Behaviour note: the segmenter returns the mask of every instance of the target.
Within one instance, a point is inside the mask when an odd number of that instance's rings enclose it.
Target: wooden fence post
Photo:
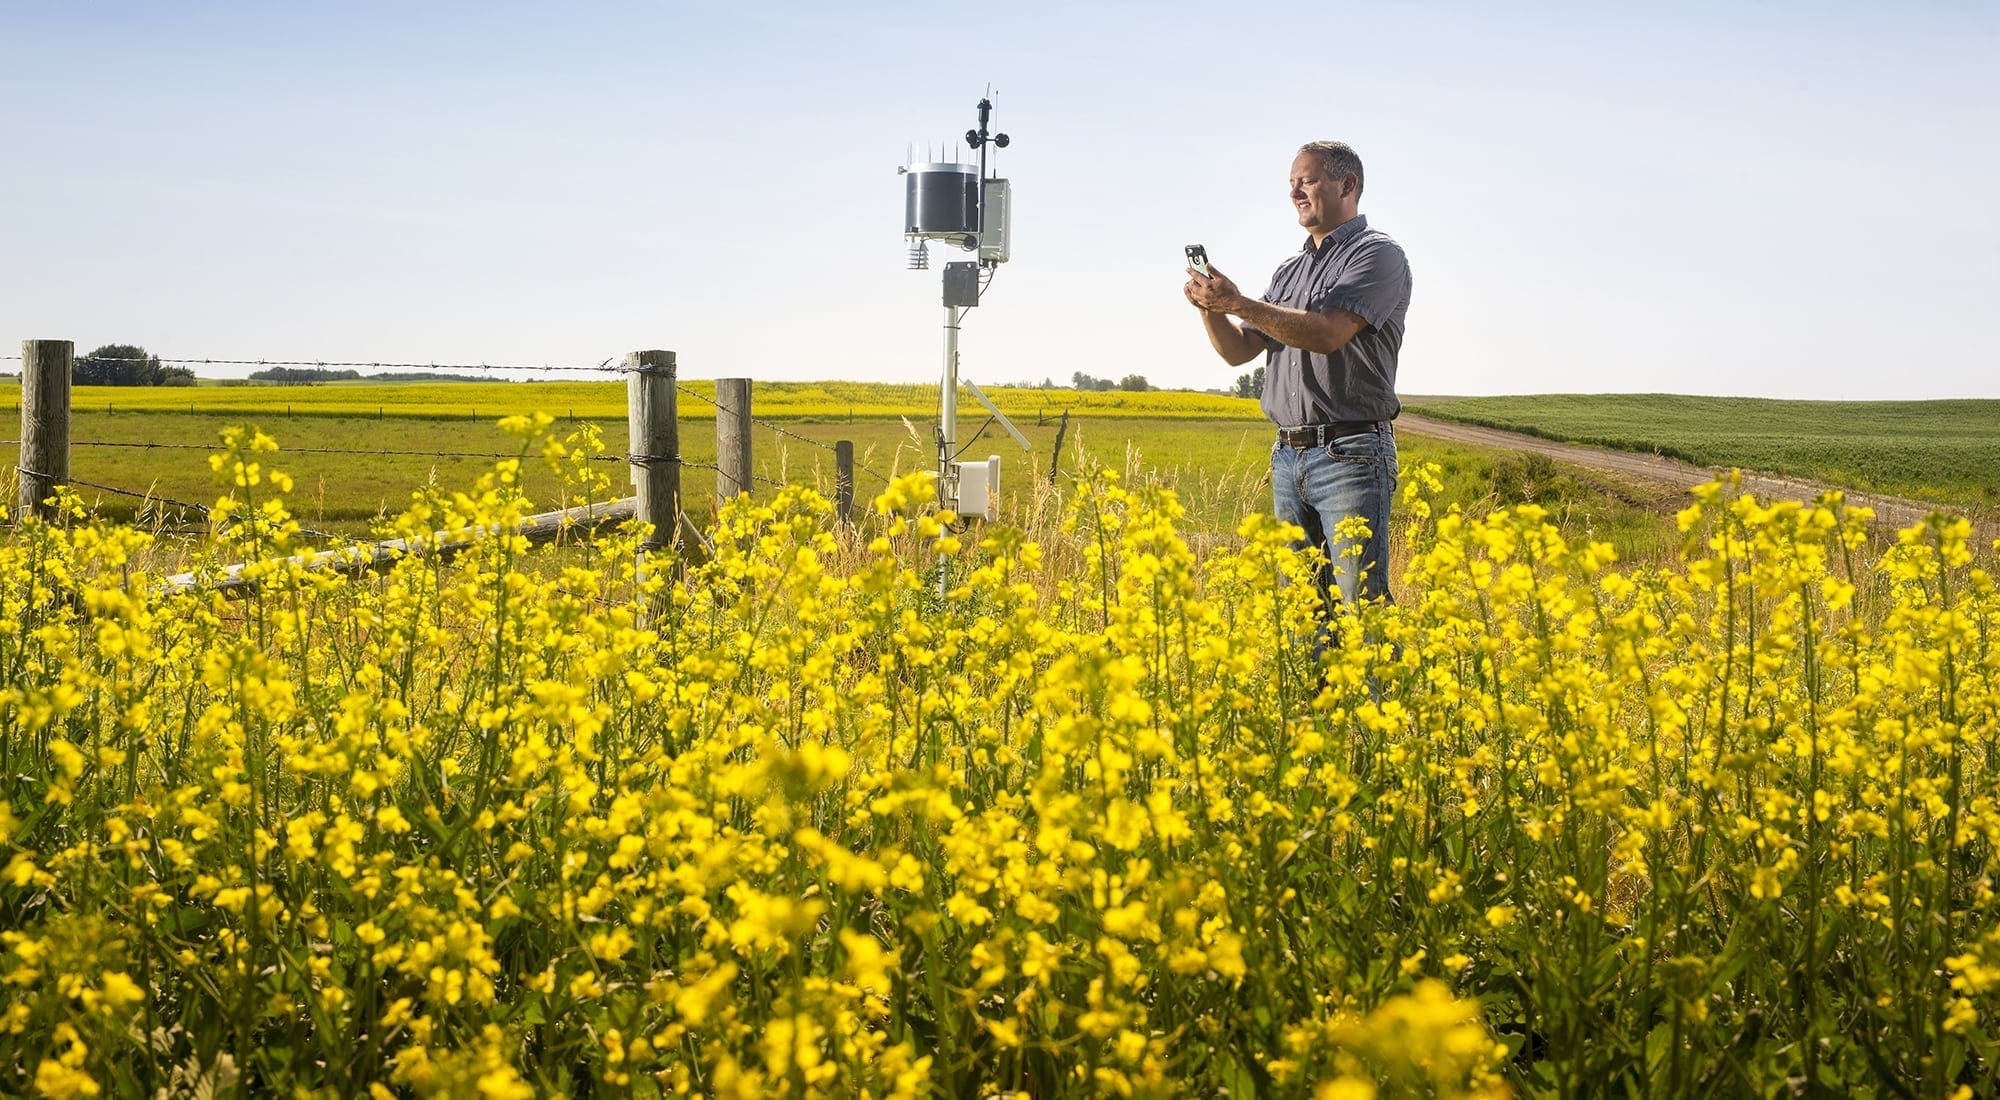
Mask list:
[[[1049,484],[1055,484],[1059,473],[1060,451],[1069,421],[1069,411],[1065,409],[1057,429],[1051,452],[1051,464],[1049,474]]]
[[[749,378],[724,378],[716,381],[718,475],[716,492],[720,501],[727,502],[741,494],[753,491],[751,468],[751,412],[752,386]]]
[[[837,519],[844,523],[850,521],[854,491],[854,475],[853,442],[848,440],[840,440],[835,443],[836,472],[835,497]]]
[[[676,357],[673,351],[647,350],[628,353],[623,363],[628,375],[628,459],[637,502],[636,516],[654,528],[641,549],[654,550],[676,543],[680,533],[680,460],[677,417]]]
[[[26,340],[22,346],[22,389],[17,518],[31,513],[45,520],[54,519],[56,511],[45,503],[57,486],[69,480],[69,454],[73,342],[66,340]]]

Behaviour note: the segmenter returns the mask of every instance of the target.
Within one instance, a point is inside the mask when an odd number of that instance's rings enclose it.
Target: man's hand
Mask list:
[[[1250,334],[1230,313],[1245,307],[1246,301],[1234,283],[1211,265],[1209,274],[1205,276],[1189,267],[1189,280],[1183,289],[1188,301],[1198,309],[1205,329],[1216,352],[1231,366],[1241,365],[1265,353],[1266,346],[1261,336]]]
[[[1235,284],[1211,264],[1209,276],[1204,276],[1191,267],[1186,270],[1190,278],[1184,289],[1187,299],[1198,308],[1212,313],[1231,313],[1243,303],[1243,297]]]

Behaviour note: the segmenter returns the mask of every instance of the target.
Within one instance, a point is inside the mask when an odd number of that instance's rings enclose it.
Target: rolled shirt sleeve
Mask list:
[[[1322,313],[1337,309],[1359,316],[1370,328],[1380,329],[1400,305],[1407,301],[1410,282],[1408,263],[1401,247],[1389,238],[1365,240],[1340,268],[1333,282],[1314,297],[1309,308]]]

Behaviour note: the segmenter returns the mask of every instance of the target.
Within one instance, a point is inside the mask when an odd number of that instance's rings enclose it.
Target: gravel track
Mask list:
[[[1723,467],[1705,467],[1663,456],[1559,442],[1522,433],[1438,419],[1405,412],[1396,419],[1397,431],[1449,441],[1534,453],[1604,473],[1675,488],[1683,492],[1728,471]],[[1878,527],[1901,528],[1920,522],[1933,511],[1964,513],[1968,510],[1900,497],[1846,490],[1847,503],[1873,508]],[[1742,481],[1744,489],[1761,500],[1793,500],[1809,502],[1832,486],[1744,471]],[[1973,516],[1976,530],[1986,539],[2000,534],[2000,524],[1993,516]]]

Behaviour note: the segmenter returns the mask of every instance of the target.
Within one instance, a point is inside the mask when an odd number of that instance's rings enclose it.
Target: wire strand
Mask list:
[[[283,447],[281,454],[325,454],[447,458],[484,458],[497,459],[531,457],[516,453],[492,452],[440,452],[400,449],[316,447]],[[110,448],[215,451],[215,446],[210,444],[167,443],[146,441],[115,441],[71,440],[71,447],[99,447]],[[622,460],[614,456],[593,456],[594,461],[614,462]],[[0,440],[0,446],[19,444],[19,440]]]
[[[838,455],[835,447],[788,430],[768,421],[752,416],[745,417],[741,411],[724,405],[717,400],[677,383],[676,388],[679,392],[704,402],[730,415],[747,419],[754,425],[768,429],[775,434]],[[862,470],[886,484],[890,482],[889,478],[866,466],[857,466]]]
[[[216,365],[329,369],[445,370],[584,372],[613,374],[631,373],[642,369],[615,365],[608,359],[596,365],[568,364],[523,364],[343,361],[206,358],[178,358],[162,356],[130,357],[96,356],[72,356],[72,362],[156,363],[174,365]],[[0,357],[19,361],[21,355]]]
[[[172,498],[156,492],[140,492],[72,477],[60,478],[44,472],[32,470],[17,464],[14,468],[18,473],[66,486],[79,486],[150,502],[156,502],[185,510],[191,510],[206,518],[213,517],[213,507],[204,504]],[[300,533],[327,540],[337,540],[345,537],[301,526]]]
[[[500,459],[534,457],[513,453],[491,452],[440,452],[412,450],[348,448],[289,447],[282,449],[281,454],[316,454],[390,456],[447,459]],[[589,456],[589,461],[610,464],[646,465],[652,462],[663,462],[721,473],[720,466],[673,455],[624,454]],[[72,440],[70,446],[140,449],[213,451],[213,446],[205,444]],[[784,482],[753,474],[753,479],[767,485],[782,487]],[[0,440],[0,446],[19,445],[19,440]],[[71,477],[75,484],[90,484]]]
[[[585,372],[610,374],[657,373],[657,367],[614,365],[610,358],[595,365],[563,364],[422,363],[322,360],[289,360],[174,357],[161,356],[125,357],[84,355],[72,357],[72,362],[113,362],[211,366],[216,365],[336,369],[445,370]],[[359,454],[409,457],[502,459],[521,456],[494,452],[440,452],[346,448],[300,448],[285,449],[290,454]],[[780,437],[838,455],[835,447],[726,406],[719,401],[677,382],[676,391],[704,402],[732,416],[740,416]],[[121,447],[138,449],[209,450],[208,445],[106,441],[72,441],[73,446]],[[857,464],[856,468],[886,485],[892,479],[869,466]],[[785,483],[752,473],[751,481],[780,488]],[[721,471],[717,466],[674,458],[682,465]],[[630,461],[610,456],[593,456],[594,462]],[[0,360],[23,360],[21,355],[4,355]],[[108,487],[92,486],[115,492],[127,492]],[[18,439],[1,443],[18,446]]]
[[[62,485],[81,486],[115,494],[169,505],[197,512],[204,516],[210,515],[212,510],[209,506],[193,502],[179,500],[157,493],[139,492],[93,482],[71,476],[61,477],[16,465],[17,473]]]

